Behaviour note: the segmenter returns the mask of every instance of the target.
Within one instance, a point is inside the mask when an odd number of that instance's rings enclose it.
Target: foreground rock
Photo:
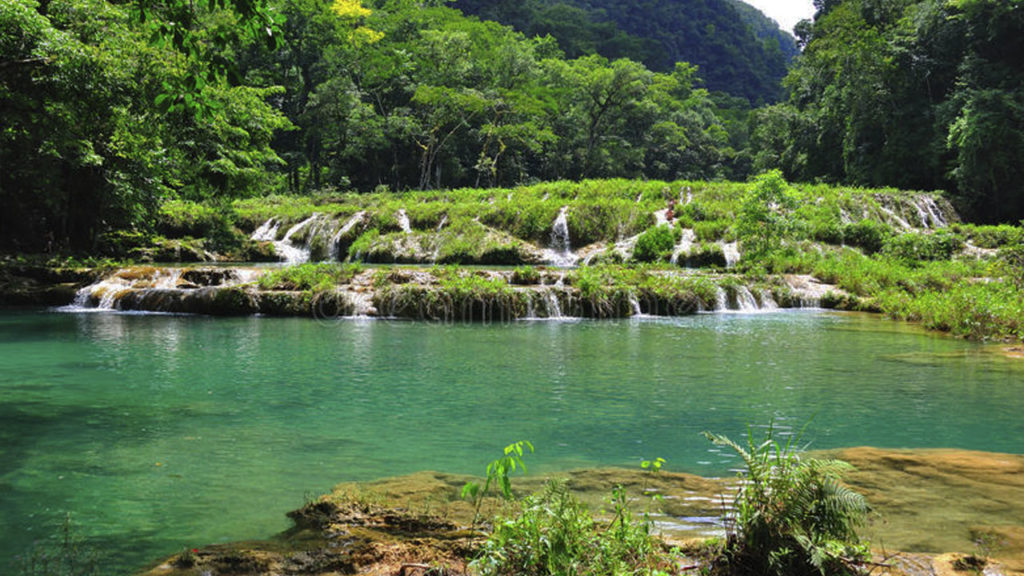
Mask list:
[[[223,575],[295,575],[362,574],[404,576],[465,574],[486,533],[472,528],[474,512],[470,504],[460,499],[460,490],[469,477],[426,472],[369,483],[338,485],[331,493],[291,514],[296,527],[271,540],[209,547],[174,556],[146,572],[144,576]],[[872,573],[899,576],[951,576],[957,574],[1024,575],[1024,456],[948,450],[909,451],[855,448],[827,453],[854,463],[858,469],[848,477],[851,485],[869,498],[875,517],[864,533],[877,553]],[[635,470],[601,469],[561,473],[562,481],[593,510],[602,510],[613,487],[624,486],[636,509],[650,512],[655,532],[667,543],[689,551],[695,559],[687,566],[699,565],[700,543],[706,537],[725,533],[723,513],[727,511],[736,487],[736,479],[711,479],[665,472],[654,475]],[[521,494],[539,491],[546,479],[518,476],[512,486]],[[503,512],[501,503],[486,499],[481,508],[483,518]]]

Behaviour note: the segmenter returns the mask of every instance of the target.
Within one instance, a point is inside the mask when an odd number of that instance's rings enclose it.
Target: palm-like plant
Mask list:
[[[864,497],[840,483],[841,476],[853,467],[843,461],[802,458],[791,439],[784,446],[775,441],[770,427],[763,440],[757,445],[749,432],[748,447],[743,447],[725,436],[704,432],[705,436],[714,444],[732,448],[742,459],[746,467],[736,499],[734,528],[724,550],[731,573],[745,574],[799,576],[807,574],[833,575],[858,573],[867,555],[867,546],[860,543],[855,529],[866,517],[868,507]]]

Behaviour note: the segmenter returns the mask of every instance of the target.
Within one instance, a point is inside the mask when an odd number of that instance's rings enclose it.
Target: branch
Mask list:
[[[53,62],[54,58],[52,57],[40,57],[36,58],[31,58],[19,60],[14,60],[0,61],[0,70],[16,66],[27,66],[44,65]]]

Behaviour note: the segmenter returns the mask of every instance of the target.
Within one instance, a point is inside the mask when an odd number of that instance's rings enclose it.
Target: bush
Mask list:
[[[877,221],[866,219],[856,223],[851,223],[844,226],[842,235],[844,243],[861,248],[868,254],[873,254],[881,251],[887,240],[892,234],[891,228],[887,225]]]
[[[727,263],[725,255],[722,246],[718,244],[698,244],[693,247],[690,252],[685,261],[681,260],[687,267],[699,268],[716,267],[722,268],[726,267]]]
[[[336,263],[308,263],[270,271],[259,278],[258,283],[259,287],[264,290],[278,290],[324,292],[334,289],[338,285],[347,282],[361,270],[361,265],[349,265],[343,266]]]
[[[483,576],[500,575],[611,575],[651,573],[658,564],[655,545],[647,522],[634,519],[621,489],[617,490],[612,500],[615,514],[609,525],[600,524],[593,519],[587,509],[570,494],[564,483],[549,483],[543,493],[523,499],[520,512],[498,520],[479,557],[473,563],[474,568]]]
[[[882,249],[882,253],[890,257],[907,262],[946,260],[950,258],[964,246],[961,240],[946,232],[938,232],[930,234],[912,232],[893,237],[886,241]]]
[[[711,220],[709,221],[700,221],[695,223],[693,227],[697,239],[703,242],[713,242],[724,239],[730,228],[730,222],[727,220]]]
[[[734,530],[728,536],[718,564],[727,574],[785,576],[857,574],[869,554],[867,546],[860,543],[855,530],[865,519],[868,508],[863,496],[840,484],[841,475],[853,467],[842,461],[802,458],[791,441],[782,447],[773,439],[771,427],[762,441],[756,445],[751,433],[746,449],[726,437],[707,432],[703,434],[714,444],[731,448],[742,458],[746,469],[741,475],[743,482],[737,493],[735,504]]]
[[[511,283],[515,285],[535,285],[540,284],[541,276],[538,270],[531,266],[527,266],[523,267],[518,267],[512,272]]]
[[[665,260],[671,253],[677,240],[677,232],[672,228],[666,225],[661,225],[648,230],[639,236],[636,242],[633,253],[633,259],[640,262],[652,262]]]

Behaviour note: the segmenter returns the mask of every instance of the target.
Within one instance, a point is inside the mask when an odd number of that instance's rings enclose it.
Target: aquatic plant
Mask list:
[[[100,568],[99,554],[83,540],[72,523],[70,514],[66,514],[57,532],[50,542],[38,543],[24,555],[18,558],[19,564],[19,576],[97,576],[103,573]]]
[[[863,497],[840,483],[843,473],[852,469],[849,464],[836,460],[804,458],[797,449],[798,436],[780,445],[773,436],[773,428],[769,427],[762,440],[758,443],[748,430],[748,445],[744,447],[724,436],[708,432],[703,433],[712,443],[732,449],[742,459],[745,469],[741,474],[742,483],[735,498],[735,510],[729,534],[713,565],[713,572],[732,575],[785,576],[859,574],[868,555],[868,547],[859,540],[856,529],[865,519],[869,507]]]

